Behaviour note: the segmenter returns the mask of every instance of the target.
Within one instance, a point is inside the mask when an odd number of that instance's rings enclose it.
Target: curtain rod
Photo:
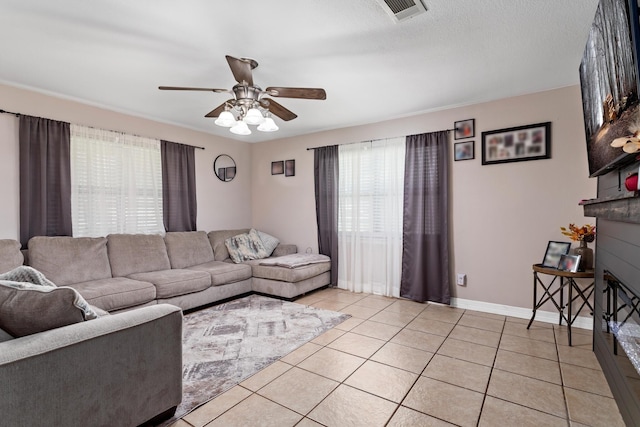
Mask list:
[[[0,109],[0,113],[10,114],[15,116],[18,117],[21,115],[21,114],[8,111]]]
[[[9,114],[19,117],[23,114],[17,113],[8,111],[1,109],[0,108],[0,113]],[[205,150],[205,147],[198,146],[187,144],[179,143],[175,143],[177,144],[184,145],[192,147],[203,150]],[[124,133],[126,132],[119,131],[115,131],[111,130],[109,131],[120,133]],[[134,134],[130,134],[130,135],[140,137],[145,137],[143,136]],[[94,129],[99,129],[94,127],[90,126],[86,126]]]
[[[335,144],[323,146],[314,147],[310,147],[306,148],[307,151],[322,148],[328,147],[334,145],[339,145],[337,146],[344,145],[348,145],[355,144],[363,142],[364,141],[358,141],[356,142],[351,142],[340,144]],[[452,129],[445,129],[444,131],[450,132],[451,131],[455,131],[456,129],[454,128]],[[373,141],[377,141],[382,139],[376,139],[374,140],[370,140]],[[389,139],[394,137],[389,137],[391,138],[383,138],[385,139]]]

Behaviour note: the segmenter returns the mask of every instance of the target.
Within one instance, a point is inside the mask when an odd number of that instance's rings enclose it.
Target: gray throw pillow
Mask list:
[[[257,231],[258,234],[268,254],[267,256],[271,256],[276,247],[279,245],[279,240],[275,237],[261,231]]]
[[[257,232],[252,228],[250,232],[234,236],[225,240],[225,245],[233,262],[238,263],[250,260],[266,258],[268,254]]]
[[[57,287],[36,270],[32,268],[23,266],[4,274],[0,275],[0,328],[14,337],[20,337],[67,325],[97,318],[97,314],[75,289],[67,287]]]

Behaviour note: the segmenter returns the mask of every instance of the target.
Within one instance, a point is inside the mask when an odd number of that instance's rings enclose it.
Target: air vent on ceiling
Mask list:
[[[377,0],[381,5],[394,20],[398,22],[411,18],[426,11],[426,9],[421,0]]]

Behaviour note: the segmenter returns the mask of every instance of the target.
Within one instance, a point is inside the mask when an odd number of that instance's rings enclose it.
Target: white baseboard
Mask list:
[[[471,300],[458,298],[451,298],[451,306],[454,307],[473,310],[495,314],[503,315],[526,319],[530,319],[532,315],[532,309]],[[542,322],[558,324],[559,316],[559,312],[552,312],[537,310],[535,320]],[[591,330],[593,329],[593,318],[589,316],[578,316],[572,326],[574,327]]]

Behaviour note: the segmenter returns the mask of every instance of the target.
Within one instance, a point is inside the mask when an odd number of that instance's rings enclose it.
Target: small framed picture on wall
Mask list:
[[[286,177],[295,176],[295,160],[286,160],[285,163],[285,175]]]
[[[474,159],[475,155],[474,145],[474,141],[467,141],[454,144],[454,161],[469,160]]]
[[[466,120],[458,121],[454,122],[454,139],[456,140],[468,138],[471,138],[475,136],[475,119],[468,119]]]
[[[276,175],[283,174],[284,172],[284,161],[276,161],[271,163],[271,173],[272,175]]]

